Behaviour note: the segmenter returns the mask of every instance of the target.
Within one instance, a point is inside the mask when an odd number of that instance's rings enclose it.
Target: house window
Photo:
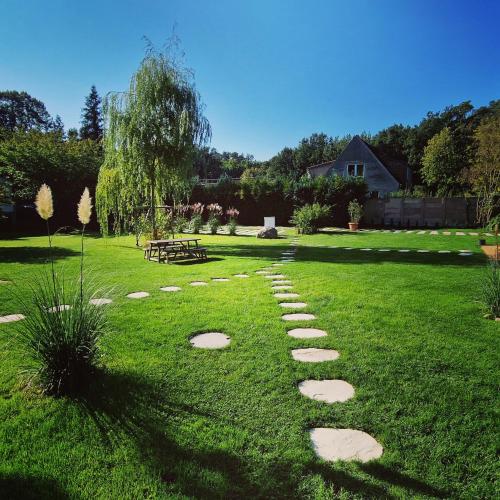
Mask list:
[[[347,175],[350,176],[357,176],[364,177],[364,164],[362,163],[355,162],[353,163],[348,163],[347,166]]]

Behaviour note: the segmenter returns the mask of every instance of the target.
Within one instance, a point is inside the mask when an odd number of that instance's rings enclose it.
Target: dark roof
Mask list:
[[[322,163],[313,165],[309,167],[307,167],[307,171],[308,170],[316,168],[325,166],[333,163],[336,160],[331,160]]]

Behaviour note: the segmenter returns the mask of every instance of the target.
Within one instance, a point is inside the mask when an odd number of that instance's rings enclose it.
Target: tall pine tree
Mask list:
[[[103,133],[103,126],[102,115],[101,98],[97,92],[95,85],[92,85],[90,93],[86,98],[84,107],[82,110],[82,118],[80,132],[80,138],[84,139],[101,140]]]

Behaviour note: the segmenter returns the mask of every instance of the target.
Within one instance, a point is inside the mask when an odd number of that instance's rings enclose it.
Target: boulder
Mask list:
[[[258,232],[257,236],[258,238],[273,239],[277,239],[278,237],[278,233],[275,227],[264,227]]]

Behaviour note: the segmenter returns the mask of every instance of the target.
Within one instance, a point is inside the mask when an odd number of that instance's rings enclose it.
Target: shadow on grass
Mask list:
[[[0,262],[3,263],[39,264],[48,262],[50,258],[49,249],[46,247],[35,247],[27,246],[25,247],[14,247],[0,248]],[[65,259],[65,258],[79,255],[79,253],[70,249],[59,247],[52,247],[52,255],[55,260]]]
[[[168,395],[174,392],[165,381],[154,380],[122,373],[112,373],[101,371],[96,383],[92,384],[89,392],[77,401],[95,423],[106,446],[121,447],[125,439],[132,441],[142,461],[148,468],[152,478],[160,478],[169,494],[177,493],[196,498],[304,498],[304,493],[300,491],[301,482],[305,475],[319,474],[325,482],[337,492],[342,490],[368,498],[393,498],[387,491],[387,485],[374,484],[383,482],[424,494],[440,496],[441,492],[419,481],[414,480],[385,467],[374,464],[363,465],[361,472],[372,476],[374,480],[366,480],[341,470],[336,470],[335,466],[313,460],[300,464],[283,460],[271,463],[261,462],[262,470],[256,471],[251,462],[247,461],[236,453],[220,449],[212,449],[196,443],[203,441],[203,432],[211,427],[215,430],[218,425],[235,426],[229,419],[199,411],[196,407],[173,401]],[[178,423],[186,431],[189,419],[200,418],[200,425],[194,426],[192,439],[180,437],[175,427]],[[179,444],[184,439],[185,445]]]
[[[4,473],[0,473],[0,498],[7,500],[23,499],[24,500],[40,500],[44,499],[51,500],[61,500],[70,498],[68,494],[60,487],[59,483],[55,480],[32,475],[28,475],[17,473],[8,474]]]
[[[447,254],[441,254],[434,250],[430,250],[429,253],[419,253],[420,248],[413,248],[405,247],[409,252],[398,252],[399,248],[394,248],[386,252],[379,252],[377,247],[369,251],[362,251],[361,247],[348,250],[341,248],[332,248],[299,246],[296,258],[296,262],[326,262],[340,264],[360,264],[405,263],[425,265],[454,266],[458,265],[467,266],[485,266],[486,258],[483,254],[475,253],[469,256],[460,256],[457,251]],[[233,246],[214,246],[209,248],[215,255],[258,258],[265,257],[274,259],[281,256],[281,252],[290,248],[289,246],[283,246],[263,247],[247,245]]]

